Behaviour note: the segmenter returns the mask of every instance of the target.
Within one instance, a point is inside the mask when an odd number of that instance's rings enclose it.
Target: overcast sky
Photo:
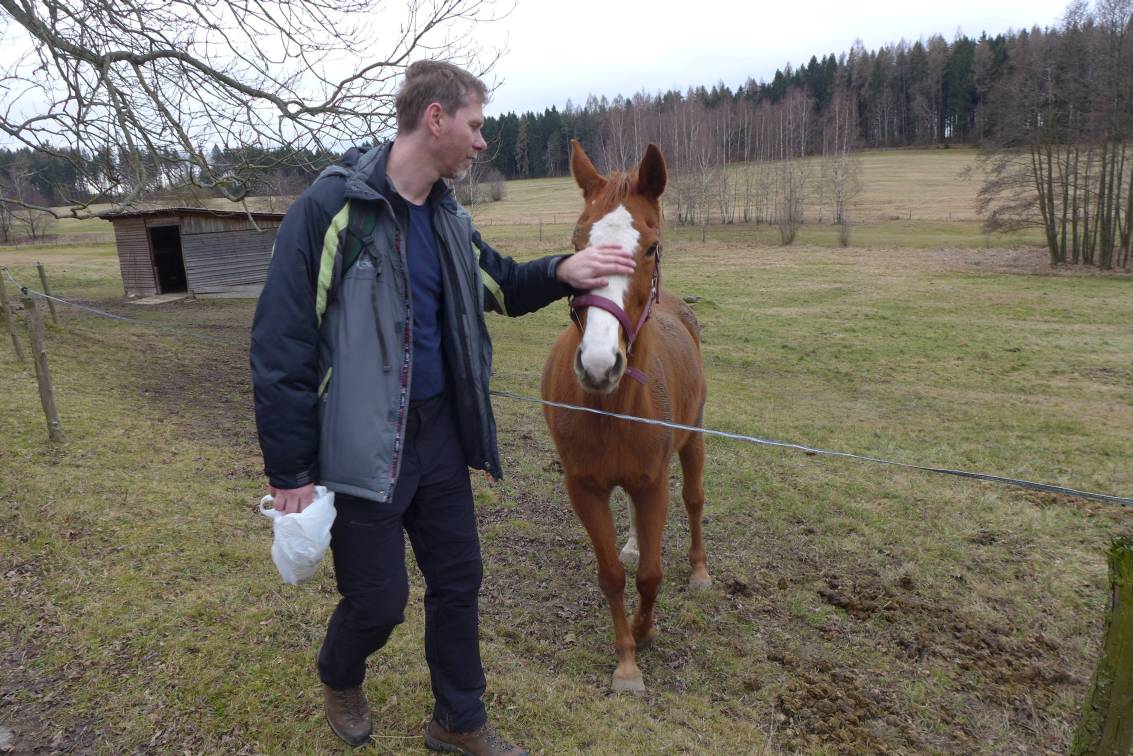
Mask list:
[[[793,66],[805,65],[811,57],[847,52],[858,38],[868,50],[904,39],[910,42],[939,34],[951,41],[959,31],[972,37],[1058,23],[1068,0],[956,0],[940,3],[923,3],[913,0],[855,3],[845,0],[788,0],[779,3],[730,0],[573,0],[515,0],[514,10],[499,22],[478,24],[472,32],[486,50],[505,46],[505,54],[487,80],[498,85],[486,112],[490,115],[560,108],[569,100],[581,106],[589,94],[614,96],[715,84],[720,81],[735,89],[749,77],[767,81],[788,62]],[[18,25],[0,21],[0,65],[19,61],[34,64],[27,35]],[[32,92],[15,109],[26,114],[43,112],[47,100]],[[403,0],[391,0],[387,10],[396,15],[404,12]],[[7,107],[9,94],[0,89],[0,103]],[[0,147],[13,141],[0,134]]]
[[[805,65],[811,56],[846,52],[859,37],[868,50],[903,39],[913,41],[939,33],[951,42],[958,30],[972,37],[1058,23],[1067,0],[959,0],[927,4],[912,0],[857,3],[846,0],[817,0],[773,2],[714,0],[628,2],[624,0],[572,0],[568,4],[538,0],[519,0],[515,9],[505,20],[479,28],[478,34],[487,45],[507,42],[508,52],[494,71],[500,85],[486,111],[489,115],[540,110],[555,105],[561,109],[568,98],[580,106],[589,93],[612,98],[616,95],[713,84],[721,80],[734,89],[749,77],[768,80],[786,63]]]

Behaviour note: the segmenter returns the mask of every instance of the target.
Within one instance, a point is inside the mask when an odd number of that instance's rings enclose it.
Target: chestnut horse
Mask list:
[[[632,276],[608,276],[607,286],[575,298],[570,306],[577,326],[567,326],[554,343],[543,372],[542,395],[546,400],[689,425],[701,425],[707,390],[701,364],[697,321],[685,303],[660,289],[660,198],[668,181],[665,162],[657,146],[650,144],[636,172],[601,177],[577,141],[572,141],[571,171],[586,201],[572,240],[576,250],[592,244],[614,243],[634,252],[637,266]],[[614,690],[643,691],[645,686],[635,659],[636,646],[652,639],[654,606],[662,576],[661,545],[668,505],[670,460],[678,452],[683,472],[683,498],[690,522],[690,587],[710,586],[702,537],[704,440],[702,434],[546,406],[545,418],[560,457],[571,505],[590,536],[597,557],[599,585],[608,602],[615,626],[617,663],[613,678]],[[621,486],[631,500],[631,536],[622,557],[632,558],[639,549],[636,578],[639,600],[631,632],[624,605],[625,571],[619,560],[609,499],[615,486]]]

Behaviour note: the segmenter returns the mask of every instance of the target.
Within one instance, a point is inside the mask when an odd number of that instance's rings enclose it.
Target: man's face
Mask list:
[[[440,120],[439,129],[436,145],[439,171],[442,177],[454,180],[460,180],[467,174],[473,161],[487,146],[481,132],[484,120],[482,103],[474,97],[470,97],[468,104],[460,108],[453,114],[442,113]]]

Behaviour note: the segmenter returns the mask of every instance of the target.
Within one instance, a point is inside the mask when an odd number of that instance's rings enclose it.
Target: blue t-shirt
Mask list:
[[[406,253],[409,270],[413,311],[413,364],[410,399],[414,401],[433,397],[445,389],[445,377],[440,328],[441,307],[443,296],[442,278],[438,246],[432,223],[432,209],[428,203],[419,206],[407,201],[409,220]]]

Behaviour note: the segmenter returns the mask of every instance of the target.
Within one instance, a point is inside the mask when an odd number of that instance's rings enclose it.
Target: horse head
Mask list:
[[[572,139],[571,171],[583,194],[585,204],[575,229],[572,242],[576,250],[599,244],[617,244],[634,253],[637,263],[633,276],[608,276],[607,285],[574,299],[571,309],[583,335],[573,361],[574,369],[582,388],[588,392],[607,394],[616,391],[624,374],[644,382],[644,373],[629,364],[635,342],[659,293],[661,197],[666,185],[667,173],[664,159],[657,145],[649,145],[636,171],[629,173],[617,172],[607,177],[600,175],[579,143]]]

